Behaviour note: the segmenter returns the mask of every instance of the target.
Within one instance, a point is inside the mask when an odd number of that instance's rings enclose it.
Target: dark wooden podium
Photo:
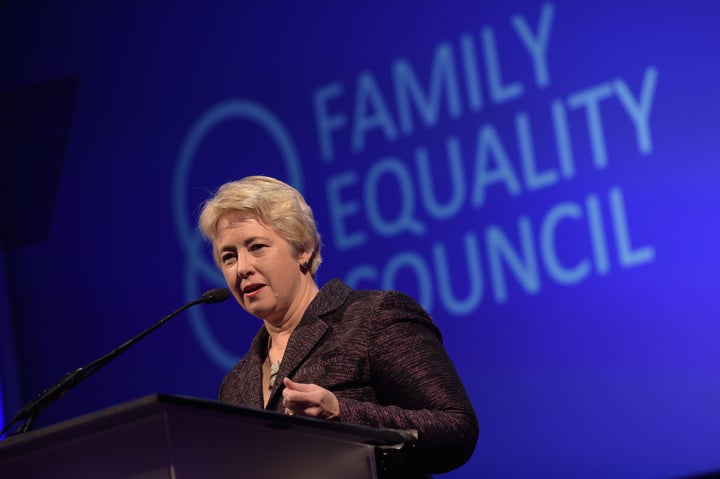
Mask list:
[[[0,441],[0,478],[145,479],[244,479],[371,479],[380,477],[414,444],[414,435],[409,431],[370,428],[231,406],[208,400],[158,394],[149,396]]]

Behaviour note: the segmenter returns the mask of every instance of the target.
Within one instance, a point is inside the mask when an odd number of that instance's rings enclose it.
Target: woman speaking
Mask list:
[[[464,464],[473,453],[478,435],[477,418],[461,381],[442,344],[441,334],[426,311],[411,297],[396,291],[355,290],[336,278],[319,288],[315,281],[315,274],[322,261],[320,236],[311,209],[298,191],[279,180],[262,176],[252,176],[224,184],[203,204],[198,227],[212,245],[214,257],[233,295],[242,308],[263,322],[247,352],[224,378],[220,386],[219,400],[231,404],[373,427],[417,430],[418,440],[411,458],[412,471],[405,471],[401,477],[424,477],[428,474],[446,472]]]

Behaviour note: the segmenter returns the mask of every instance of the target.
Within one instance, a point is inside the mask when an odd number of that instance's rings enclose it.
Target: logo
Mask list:
[[[287,129],[274,113],[259,103],[246,99],[229,99],[214,106],[199,117],[190,130],[182,145],[174,174],[173,185],[173,210],[177,234],[185,254],[184,283],[184,295],[186,300],[190,301],[202,295],[203,291],[202,283],[219,284],[224,282],[222,275],[204,252],[204,241],[194,223],[192,214],[197,205],[190,205],[188,198],[188,186],[191,171],[199,149],[209,134],[215,129],[227,121],[241,119],[252,123],[262,128],[269,136],[279,151],[287,174],[288,182],[302,192],[303,180],[298,152]],[[229,350],[221,344],[207,323],[202,308],[190,309],[191,322],[195,335],[204,351],[218,367],[225,371],[232,368],[239,358],[239,354]]]

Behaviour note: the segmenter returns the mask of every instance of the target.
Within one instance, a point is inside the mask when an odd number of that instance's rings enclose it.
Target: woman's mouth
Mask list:
[[[260,289],[261,289],[266,285],[258,283],[254,283],[246,286],[242,289],[242,292],[245,297],[252,297],[256,295]]]

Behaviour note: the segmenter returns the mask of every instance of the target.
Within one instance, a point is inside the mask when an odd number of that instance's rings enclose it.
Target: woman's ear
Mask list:
[[[314,252],[308,252],[301,253],[299,260],[300,260],[300,268],[303,273],[309,272],[311,267],[311,262],[314,256]]]

